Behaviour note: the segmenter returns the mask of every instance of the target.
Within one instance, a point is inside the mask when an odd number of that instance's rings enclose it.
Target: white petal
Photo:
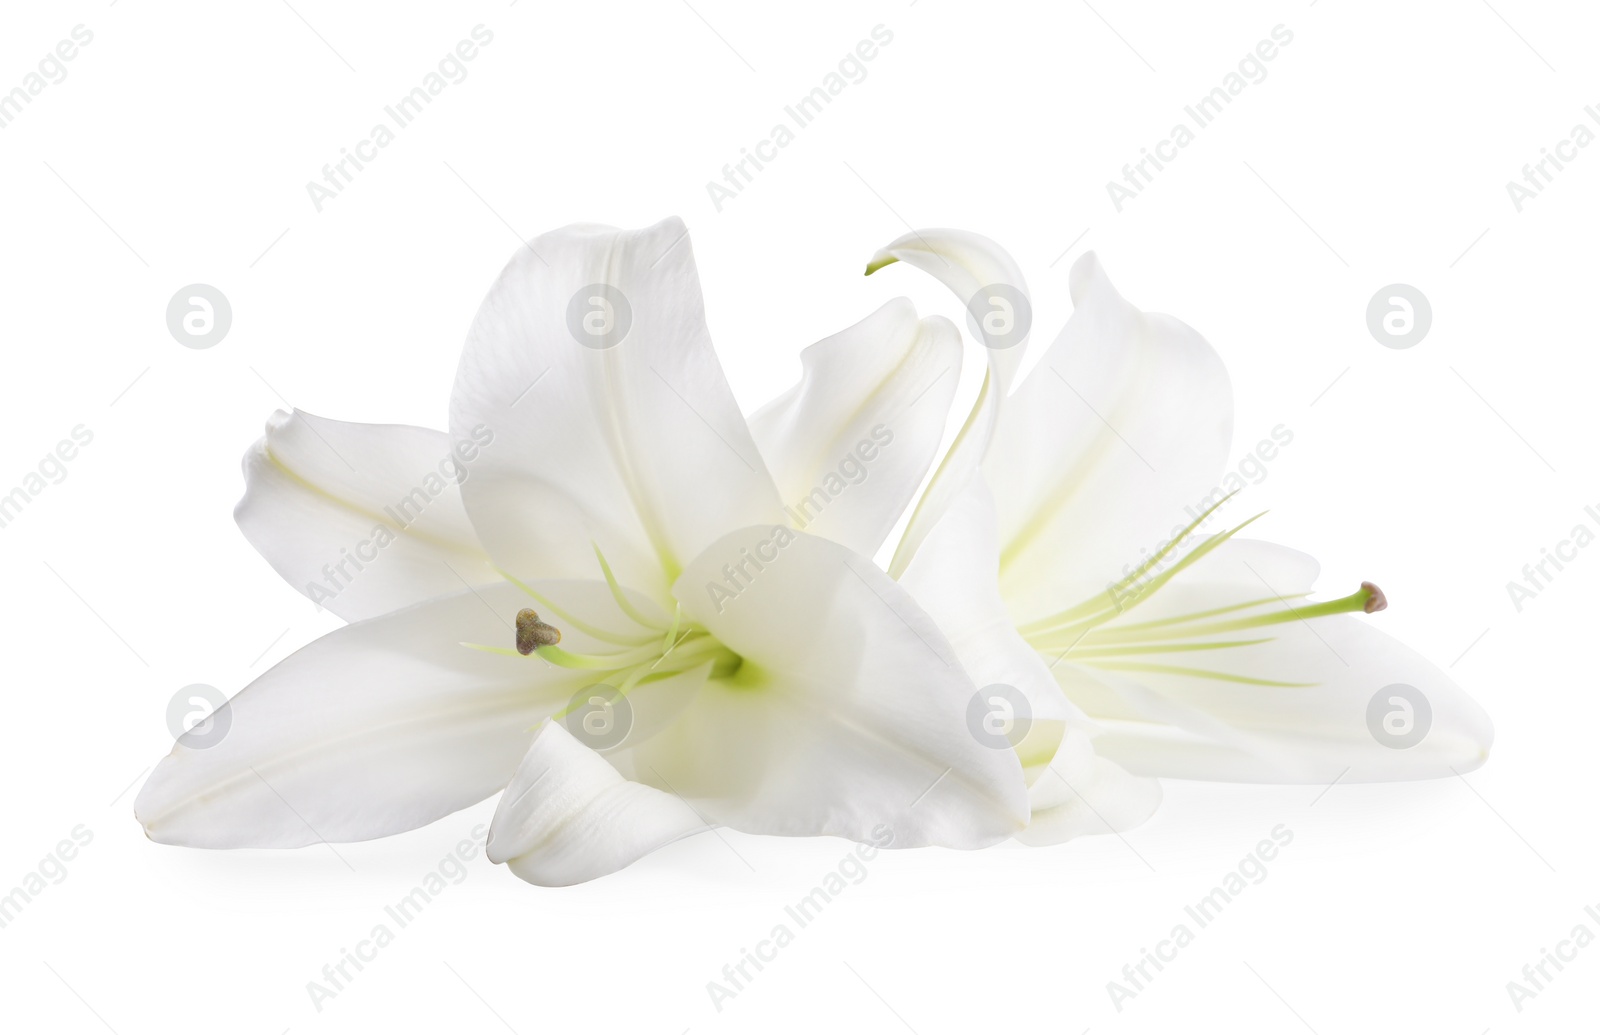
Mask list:
[[[481,306],[467,339],[452,399],[451,424],[457,435],[483,424],[494,431],[496,442],[463,488],[467,509],[487,550],[504,568],[524,577],[595,577],[591,540],[601,546],[622,582],[663,601],[667,586],[683,565],[724,532],[747,524],[783,521],[779,498],[711,347],[688,232],[678,219],[633,232],[585,224],[547,233],[517,252]],[[609,348],[587,347],[585,327],[627,332]]]
[[[1079,835],[1121,831],[1145,821],[1160,801],[1160,788],[1156,781],[1134,777],[1113,763],[1097,757],[1088,735],[1091,725],[1061,691],[1052,670],[1060,659],[1045,659],[1024,640],[1008,618],[996,584],[997,555],[994,508],[985,480],[978,474],[930,534],[900,582],[946,632],[957,655],[981,688],[1001,684],[1022,690],[1030,709],[1030,727],[1016,747],[1030,786],[1032,820],[1016,839],[1031,845],[1055,844]]]
[[[1071,280],[1075,312],[1062,332],[1010,400],[985,464],[1000,515],[1002,592],[1019,623],[1050,614],[1100,592],[1133,569],[1222,495],[1217,489],[1231,437],[1232,400],[1228,374],[1216,354],[1196,332],[1166,316],[1143,313],[1119,297],[1091,253],[1074,264]]]
[[[933,844],[977,848],[1007,838],[1027,821],[1026,790],[1014,751],[982,745],[967,727],[966,712],[976,689],[930,619],[882,572],[838,544],[785,529],[751,528],[728,535],[690,565],[676,587],[686,613],[745,660],[736,675],[711,681],[673,726],[639,747],[634,764],[640,778],[686,797],[710,820],[748,832],[796,835],[830,834],[862,841],[881,841],[887,832],[896,848]],[[762,570],[747,562],[738,595],[718,601],[707,587],[725,585],[723,569],[756,557]]]
[[[472,585],[500,581],[479,543],[462,505],[459,479],[469,474],[483,446],[469,437],[458,445],[442,432],[412,426],[355,424],[278,410],[268,421],[265,434],[244,457],[246,489],[234,517],[248,540],[290,584],[347,621],[357,621]]]
[[[751,429],[798,527],[843,544],[865,557],[873,556],[912,498],[937,453],[949,405],[958,384],[962,350],[959,331],[941,316],[918,320],[910,301],[896,298],[860,323],[804,349],[802,381],[751,418]]]
[[[1149,654],[1123,659],[1139,666],[1177,667],[1299,686],[1255,685],[1179,672],[1118,669],[1099,671],[1087,662],[1079,670],[1095,678],[1063,682],[1063,689],[1105,729],[1095,742],[1098,751],[1140,774],[1218,780],[1321,783],[1443,778],[1481,766],[1494,735],[1487,715],[1444,672],[1377,628],[1385,615],[1330,615],[1205,637],[1213,641],[1268,638],[1268,642],[1199,652]],[[1182,594],[1189,608],[1221,607],[1252,599],[1274,600],[1264,610],[1299,604],[1316,567],[1303,555],[1267,543],[1229,543],[1176,577],[1150,600],[1153,608],[1168,591]],[[1427,732],[1409,747],[1382,724],[1386,715],[1403,729],[1409,710],[1411,728]],[[1143,605],[1127,613],[1126,622],[1146,620]],[[1392,700],[1416,693],[1427,704]]]
[[[568,886],[616,872],[657,848],[708,827],[684,801],[669,793],[624,779],[604,758],[574,737],[560,722],[547,721],[538,733],[499,802],[490,830],[486,853],[493,863],[506,863],[519,878],[540,886]]]
[[[1017,841],[1034,846],[1060,843],[1081,835],[1117,833],[1141,824],[1153,814],[1161,800],[1160,784],[1154,779],[1132,777],[1118,765],[1099,755],[1083,730],[1071,728],[1047,770],[1031,787],[1032,818],[1027,829],[1017,835]]]
[[[1001,339],[986,335],[979,339],[997,347],[985,347],[988,372],[972,413],[929,483],[912,516],[888,570],[899,578],[933,526],[956,498],[987,453],[1013,379],[1024,357],[1032,317],[1025,279],[1019,266],[997,243],[981,235],[954,229],[914,230],[879,251],[866,269],[869,274],[895,261],[903,261],[934,276],[952,290],[968,315],[986,312],[997,285],[1006,305],[1013,307],[1012,334]]]
[[[709,662],[700,667],[687,669],[667,677],[640,683],[628,693],[628,727],[626,735],[615,747],[600,747],[599,751],[629,779],[640,779],[631,764],[631,748],[654,737],[673,723],[702,690],[712,668]]]
[[[584,673],[552,667],[536,657],[502,656],[461,646],[462,642],[510,646],[514,641],[511,619],[532,601],[514,586],[505,583],[428,602],[336,630],[289,656],[234,697],[221,712],[229,725],[214,744],[192,730],[160,761],[138,796],[134,811],[154,841],[201,847],[291,847],[323,841],[363,840],[412,829],[484,799],[510,780],[537,724],[592,679]],[[619,629],[627,627],[603,583],[540,583],[534,588],[593,622]],[[563,645],[583,652],[608,649],[575,630],[564,630]]]
[[[975,307],[983,312],[987,299],[975,299],[981,290],[999,285],[1027,297],[1026,279],[1019,265],[997,242],[973,232],[946,228],[929,228],[912,231],[879,250],[868,265],[869,275],[896,261],[903,261],[933,276],[952,291],[969,315]],[[990,349],[1002,371],[1002,395],[1009,387],[1009,376],[1019,365],[1025,350],[1032,310],[1019,314],[1014,337],[989,339],[996,345],[1007,343],[1005,347]]]
[[[1083,713],[1067,702],[1050,671],[1049,663],[1021,637],[1008,615],[997,585],[998,561],[994,504],[982,473],[975,475],[931,532],[899,582],[945,633],[958,658],[979,688],[1001,683],[1016,688],[1026,696],[1035,720],[1081,719]]]

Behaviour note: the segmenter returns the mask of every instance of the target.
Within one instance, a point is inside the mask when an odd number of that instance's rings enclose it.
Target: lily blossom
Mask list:
[[[450,435],[411,427],[347,424],[301,413],[276,415],[246,459],[247,490],[236,517],[251,543],[299,589],[317,582],[330,562],[348,578],[336,593],[307,592],[351,623],[295,652],[230,700],[228,733],[213,745],[188,732],[152,772],[134,809],[153,840],[200,847],[278,847],[373,838],[418,827],[505,789],[492,822],[487,853],[533,884],[565,885],[606,874],[673,840],[717,824],[755,833],[878,839],[887,824],[896,846],[984,847],[1020,832],[1029,820],[1029,801],[1018,757],[975,742],[965,716],[976,686],[944,634],[909,592],[868,560],[930,465],[955,377],[888,424],[896,438],[874,469],[872,487],[829,503],[823,537],[796,525],[731,392],[712,350],[686,228],[675,218],[636,232],[583,224],[542,235],[517,252],[484,301],[469,333],[450,404]],[[888,363],[930,376],[960,357],[956,328],[891,302],[861,329],[880,351],[864,360],[837,341],[788,405],[789,417],[831,407]],[[844,421],[845,439],[790,446],[785,469],[804,486],[859,429]],[[353,541],[384,540],[357,551],[357,572],[340,565]],[[425,480],[453,452],[455,478]],[[859,379],[845,386],[835,362]]]
[[[1213,534],[1198,529],[1228,498],[1218,487],[1228,462],[1233,418],[1231,386],[1222,360],[1198,333],[1170,317],[1142,312],[1121,297],[1091,252],[1075,262],[1068,279],[1074,314],[1017,389],[1001,401],[977,476],[966,480],[903,562],[902,581],[950,634],[953,645],[980,684],[993,675],[991,655],[1020,639],[1042,665],[1022,677],[1036,683],[1044,672],[1086,718],[1095,754],[1141,776],[1243,781],[1306,782],[1405,780],[1447,776],[1482,765],[1493,735],[1489,717],[1444,672],[1375,627],[1369,617],[1387,602],[1369,581],[1329,600],[1311,600],[1319,565],[1304,553],[1237,535],[1253,518]],[[964,232],[921,229],[879,251],[868,273],[901,259],[941,279],[967,304],[981,271],[1016,268],[997,244]],[[1035,810],[1062,795],[1059,787],[1032,777]],[[997,584],[986,613],[1006,628],[987,626],[971,610]],[[970,629],[991,630],[975,644]]]
[[[901,259],[936,271],[970,306],[987,349],[987,370],[977,401],[909,517],[888,569],[935,620],[980,691],[975,726],[991,722],[1005,735],[980,738],[993,750],[1016,754],[1030,788],[1029,825],[1016,838],[1030,844],[1055,844],[1078,836],[1121,831],[1143,823],[1158,807],[1162,795],[1157,781],[1134,775],[1096,752],[1089,737],[1095,727],[1057,684],[1048,663],[1017,630],[999,590],[992,518],[972,506],[986,451],[998,427],[1028,339],[1030,316],[1022,271],[993,241],[961,230],[915,232],[873,257],[868,274]],[[879,348],[884,336],[872,329],[880,314],[802,351],[802,382],[750,418],[756,440],[780,484],[806,484],[829,453],[816,454],[818,444],[849,441],[861,429],[883,421],[893,425],[930,382],[934,364],[901,362],[896,350]],[[823,535],[837,535],[825,512],[811,528]],[[820,404],[812,381],[829,384],[831,405]],[[977,303],[993,296],[997,312],[984,314]],[[851,540],[857,550],[874,550],[877,540]],[[959,363],[958,353],[940,362]]]

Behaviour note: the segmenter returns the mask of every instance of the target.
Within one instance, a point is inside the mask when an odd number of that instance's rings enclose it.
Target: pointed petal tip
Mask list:
[[[1079,306],[1090,285],[1096,280],[1105,278],[1105,273],[1096,253],[1090,250],[1081,255],[1074,263],[1069,272],[1069,295],[1075,307]]]
[[[133,819],[138,823],[142,833],[148,841],[154,844],[168,844],[172,842],[158,835],[152,823],[146,820],[135,811]]]
[[[866,265],[865,274],[868,277],[880,269],[899,261],[897,257],[880,252]]]
[[[131,809],[132,817],[148,841],[159,844],[173,843],[157,833],[156,824],[159,817],[151,815],[152,810],[146,796],[146,792],[149,786],[149,778],[136,796]]]

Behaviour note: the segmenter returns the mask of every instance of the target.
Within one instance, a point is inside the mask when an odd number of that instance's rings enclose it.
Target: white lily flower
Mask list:
[[[1029,321],[1025,283],[1016,264],[990,240],[961,230],[929,230],[912,233],[874,256],[868,274],[901,258],[938,274],[964,298],[994,303],[1004,319],[978,327],[988,349],[988,368],[977,402],[913,511],[889,568],[943,629],[990,711],[976,722],[994,721],[1006,734],[984,739],[992,749],[1016,752],[1030,787],[1030,824],[1017,838],[1031,844],[1054,844],[1077,836],[1125,830],[1146,820],[1161,802],[1158,782],[1133,775],[1095,752],[1087,735],[1094,727],[1058,687],[1047,664],[1017,630],[999,593],[992,514],[985,513],[975,494],[982,463],[1025,348]],[[806,375],[801,384],[756,413],[750,424],[779,484],[804,483],[835,454],[817,450],[825,444],[850,440],[856,429],[895,419],[928,383],[933,362],[906,363],[897,349],[881,349],[882,335],[866,331],[875,317],[803,351]],[[823,370],[835,394],[832,407],[816,405],[807,385]],[[819,534],[836,535],[820,519],[814,527]],[[856,540],[856,549],[872,549],[877,541]],[[958,353],[940,361],[955,365]]]
[[[568,884],[606,874],[675,839],[716,824],[759,834],[831,834],[868,842],[889,826],[895,846],[981,847],[1013,835],[1027,823],[1030,805],[1017,756],[978,744],[965,721],[975,686],[940,629],[904,588],[868,560],[928,469],[953,383],[886,424],[895,441],[874,468],[872,488],[830,501],[824,519],[833,540],[795,528],[712,352],[687,231],[675,218],[638,232],[578,225],[538,237],[516,255],[485,300],[469,334],[452,398],[450,436],[417,428],[344,424],[304,414],[278,415],[246,460],[247,491],[236,516],[247,537],[288,580],[352,623],[291,655],[228,702],[228,732],[215,742],[185,733],[142,788],[135,811],[153,840],[202,847],[281,847],[378,837],[423,825],[504,789],[491,829],[488,854],[534,884]],[[934,374],[960,357],[959,334],[893,303],[860,329],[907,370]],[[791,404],[796,412],[835,406],[832,368],[819,363]],[[632,715],[617,743],[571,721],[599,696],[606,722]],[[825,351],[862,378],[875,369],[843,340]],[[432,477],[453,448],[456,478]],[[804,471],[796,448],[786,470]]]
[[[905,584],[951,635],[952,644],[980,684],[1010,635],[1023,640],[1070,700],[1093,721],[1095,751],[1138,775],[1221,780],[1306,782],[1403,780],[1447,776],[1480,766],[1492,739],[1490,719],[1446,674],[1371,625],[1364,615],[1384,608],[1384,597],[1370,582],[1335,600],[1310,602],[1317,562],[1296,550],[1235,536],[1244,525],[1201,537],[1194,528],[1225,500],[1218,488],[1229,458],[1233,401],[1225,366],[1201,336],[1170,317],[1141,312],[1118,295],[1092,253],[1077,260],[1070,274],[1073,317],[996,417],[979,476],[931,516],[935,524],[903,559]],[[905,236],[875,256],[871,270],[901,258],[941,279],[966,303],[987,272],[1016,266],[992,241],[952,231],[923,230]],[[1000,591],[988,614],[1006,616],[1006,630],[973,640],[984,616],[971,613],[991,577]],[[1033,780],[1035,816],[1061,794],[1051,781]],[[1066,765],[1084,773],[1087,756],[1080,750]]]

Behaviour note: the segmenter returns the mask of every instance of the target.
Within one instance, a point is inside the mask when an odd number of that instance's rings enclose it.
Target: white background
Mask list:
[[[1594,457],[1596,147],[1589,147],[1519,213],[1505,189],[1600,103],[1594,12],[1577,3],[1173,2],[740,4],[725,0],[584,4],[123,3],[8,4],[0,34],[0,89],[9,90],[80,23],[94,40],[0,135],[1,492],[11,489],[79,423],[95,440],[0,536],[5,703],[0,891],[23,879],[79,823],[94,840],[0,935],[0,1022],[7,1030],[134,1033],[375,1031],[878,1032],[1569,1032],[1600,1006],[1600,946],[1587,949],[1518,1013],[1505,986],[1600,904],[1594,812],[1595,628],[1600,549],[1587,550],[1519,613],[1505,586],[1600,504]],[[904,292],[924,311],[955,313],[942,288],[905,266],[860,276],[872,251],[915,225],[973,228],[1006,244],[1028,272],[1042,343],[1067,316],[1066,273],[1092,247],[1126,296],[1205,332],[1233,371],[1238,457],[1281,422],[1295,437],[1235,511],[1271,509],[1256,531],[1321,557],[1326,595],[1378,580],[1392,607],[1374,620],[1450,671],[1494,716],[1498,738],[1487,766],[1463,779],[1385,786],[1259,787],[1170,783],[1157,817],[1129,833],[1050,848],[887,853],[719,1014],[705,989],[847,853],[845,842],[700,835],[585,887],[538,890],[480,859],[319,1013],[306,988],[493,809],[492,801],[402,837],[332,849],[208,854],[147,843],[131,815],[132,787],[169,747],[166,702],[186,683],[232,691],[336,623],[276,577],[232,526],[240,456],[283,401],[334,418],[441,426],[464,329],[517,240],[579,219],[640,226],[672,213],[689,223],[715,342],[747,413],[794,380],[799,349]],[[1105,989],[1278,823],[1295,836],[1270,868],[1120,1013]],[[1142,194],[1117,212],[1104,188],[1281,23],[1294,41]],[[320,214],[304,189],[480,23],[494,42]],[[880,23],[894,42],[721,213],[705,189]],[[232,330],[211,350],[181,348],[164,325],[168,298],[194,281],[217,285],[233,303]],[[1364,322],[1369,297],[1394,281],[1418,286],[1434,307],[1431,333],[1409,351],[1381,347]],[[975,391],[980,351],[971,345],[959,409]]]

